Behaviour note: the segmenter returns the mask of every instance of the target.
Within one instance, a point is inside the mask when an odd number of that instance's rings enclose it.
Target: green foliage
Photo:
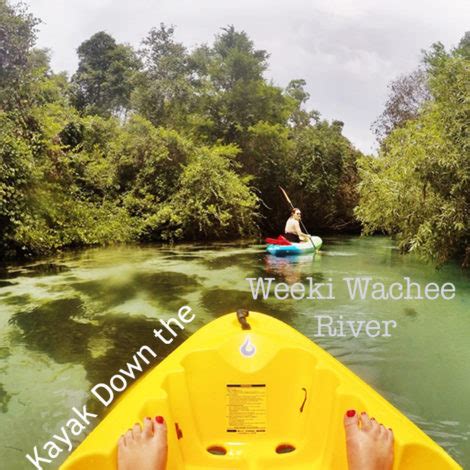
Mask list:
[[[49,51],[34,49],[37,20],[24,10],[0,0],[0,58],[2,62],[0,79],[0,257],[39,255],[70,247],[137,240],[152,241],[187,239],[195,240],[246,236],[256,233],[259,226],[273,230],[284,223],[285,208],[278,192],[279,184],[298,191],[308,220],[332,225],[335,209],[341,220],[351,218],[355,179],[355,153],[341,133],[341,124],[320,123],[318,112],[306,110],[307,95],[304,80],[293,80],[284,91],[262,77],[267,68],[268,52],[256,48],[246,33],[231,26],[224,28],[211,45],[202,45],[190,51],[174,39],[174,28],[163,25],[150,31],[137,53],[129,46],[118,44],[108,33],[98,32],[80,45],[78,70],[69,81],[65,74],[55,74],[49,69]]]
[[[289,185],[289,192],[296,194],[301,207],[310,207],[305,213],[305,221],[309,226],[318,227],[344,228],[355,224],[351,212],[355,200],[357,177],[355,162],[358,152],[353,150],[349,142],[341,133],[343,124],[339,121],[335,121],[331,124],[322,120],[313,126],[301,127],[292,134],[295,143],[294,150],[289,160],[289,170],[291,174]],[[345,201],[350,201],[349,206]]]
[[[30,186],[37,178],[34,169],[33,156],[27,142],[15,132],[15,123],[8,119],[6,113],[0,113],[0,238],[2,251],[10,249],[14,242],[17,228],[23,223],[25,211],[31,201]]]
[[[251,185],[256,191],[263,203],[265,210],[269,215],[263,222],[263,226],[272,231],[283,230],[280,226],[285,223],[286,208],[280,197],[279,186],[286,186],[292,176],[289,170],[288,157],[294,149],[293,142],[290,138],[289,129],[279,124],[271,124],[262,120],[254,125],[249,127],[245,135],[240,160],[244,175],[252,175]]]
[[[304,109],[304,105],[308,100],[310,96],[305,90],[306,82],[302,79],[298,79],[294,80],[291,80],[286,88],[286,97],[291,100],[290,106],[292,107],[291,115],[289,119],[290,124],[295,128],[302,128],[310,125],[311,121],[318,122],[320,118],[320,114],[316,111],[308,111]]]
[[[395,129],[404,125],[407,121],[415,119],[418,117],[424,103],[431,98],[429,91],[427,74],[423,70],[419,69],[410,74],[402,76],[391,82],[389,86],[390,94],[385,105],[384,111],[372,125],[372,129],[380,143]]]
[[[223,32],[216,37],[213,47],[203,46],[195,50],[191,56],[198,85],[206,93],[199,102],[199,110],[206,118],[207,125],[204,130],[212,142],[220,139],[228,143],[235,143],[242,146],[248,128],[260,121],[274,123],[286,124],[290,111],[289,102],[283,94],[281,89],[266,82],[261,74],[266,70],[268,54],[263,50],[256,50],[253,43],[244,32],[237,32],[233,26],[221,29]]]
[[[463,57],[468,60],[469,58],[470,60],[470,31],[467,31],[464,35],[459,43],[458,47],[455,50],[455,54]]]
[[[11,7],[6,0],[0,0],[0,65],[0,109],[9,110],[21,104],[21,99],[25,92],[24,88],[28,81],[28,77],[30,70],[30,50],[34,44],[36,37],[36,28],[39,22],[22,7]]]
[[[67,154],[69,167],[73,174],[73,180],[80,189],[82,195],[86,195],[87,199],[98,203],[102,200],[115,200],[118,188],[115,178],[115,166],[111,156],[111,151],[114,141],[119,137],[121,130],[118,120],[113,118],[103,118],[99,116],[87,116],[81,119],[75,119],[68,122],[59,134],[62,146]]]
[[[17,254],[34,255],[46,254],[67,247],[77,247],[87,245],[102,245],[111,243],[129,241],[135,236],[135,224],[129,217],[126,211],[109,202],[98,205],[88,201],[80,200],[76,194],[71,194],[53,186],[46,187],[42,186],[35,194],[36,200],[35,211],[27,214],[24,222],[19,228],[15,237],[18,247]]]
[[[233,160],[239,150],[232,146],[217,146],[212,148],[204,147],[200,148],[185,167],[180,180],[180,184],[177,190],[167,203],[163,205],[155,216],[148,219],[146,225],[146,231],[159,231],[162,239],[176,239],[180,238],[191,239],[213,239],[237,235],[242,236],[253,234],[256,228],[253,215],[257,207],[257,198],[247,186],[247,179],[240,178],[233,169]]]
[[[78,69],[72,80],[73,87],[72,92],[73,99],[77,108],[87,114],[97,114],[103,116],[124,113],[130,108],[130,99],[133,88],[133,81],[140,64],[132,48],[118,43],[108,34],[104,32],[98,32],[80,45],[78,49],[79,65]]]
[[[192,144],[181,137],[174,131],[154,127],[150,122],[139,116],[134,116],[124,128],[114,143],[111,153],[116,174],[116,183],[120,193],[124,193],[124,202],[130,214],[143,219],[156,212],[159,202],[165,201],[172,195],[179,183],[179,179],[191,148]]]
[[[40,160],[34,157],[28,142],[15,135],[13,125],[3,114],[0,118],[0,211],[2,251],[3,256],[14,255],[34,255],[45,254],[67,246],[75,246],[106,243],[129,240],[134,237],[135,225],[127,213],[111,202],[101,200],[99,204],[82,198],[81,192],[75,183],[67,158],[55,146],[53,152],[49,146],[50,159],[41,156]]]
[[[441,44],[436,44],[425,57],[432,101],[423,107],[418,118],[393,131],[384,142],[378,159],[363,158],[360,163],[362,182],[360,188],[360,203],[355,213],[364,224],[366,234],[379,230],[396,235],[403,250],[416,251],[426,257],[442,263],[452,257],[460,257],[467,266],[470,261],[470,181],[469,136],[470,108],[469,91],[470,87],[469,62],[458,50],[448,54]]]
[[[255,50],[253,41],[250,40],[244,31],[240,32],[236,31],[233,25],[222,29],[223,33],[216,36],[212,51],[214,62],[210,65],[215,68],[211,75],[214,77],[214,81],[219,89],[230,90],[237,82],[242,81],[246,82],[262,80],[262,73],[266,70],[268,55],[266,51],[262,50]],[[224,67],[217,66],[219,63],[223,63]]]
[[[133,95],[133,101],[135,109],[155,125],[173,128],[184,126],[193,110],[195,97],[195,92],[192,81],[192,68],[189,63],[189,58],[185,47],[174,40],[174,28],[161,24],[159,29],[153,28],[143,42],[143,47],[139,53],[145,69],[138,79],[136,88]]]

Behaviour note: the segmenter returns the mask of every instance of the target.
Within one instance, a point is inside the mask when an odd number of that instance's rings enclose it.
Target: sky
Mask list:
[[[257,49],[265,49],[270,55],[266,77],[276,85],[285,87],[291,79],[305,78],[310,96],[308,107],[319,111],[324,119],[339,119],[345,123],[343,132],[357,148],[367,153],[373,152],[377,146],[370,126],[383,110],[387,95],[387,85],[402,74],[410,73],[418,67],[423,49],[428,49],[432,43],[440,41],[448,48],[457,45],[466,30],[470,30],[470,0],[230,0],[38,0],[26,0],[31,12],[42,20],[37,46],[51,49],[52,68],[57,72],[64,70],[72,75],[77,66],[76,48],[97,31],[106,31],[118,41],[137,47],[151,28],[162,23],[176,26],[175,38],[190,49],[202,43],[211,43],[222,27],[232,24],[239,30],[244,30],[254,42]]]

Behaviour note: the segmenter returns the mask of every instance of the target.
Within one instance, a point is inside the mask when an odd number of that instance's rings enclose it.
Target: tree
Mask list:
[[[456,54],[462,56],[467,59],[470,59],[470,31],[467,31],[464,35],[460,41],[458,46],[455,51]]]
[[[360,188],[360,201],[356,214],[364,225],[365,234],[380,230],[395,235],[403,251],[415,251],[427,258],[441,263],[453,257],[459,257],[467,267],[470,263],[470,162],[469,158],[470,142],[468,127],[470,116],[470,104],[468,98],[470,83],[468,71],[470,62],[457,48],[448,53],[442,44],[436,43],[424,56],[425,69],[432,99],[422,105],[417,118],[410,120],[393,130],[386,138],[378,159],[363,158],[360,162],[362,181]]]
[[[146,200],[149,204],[154,206],[160,202],[165,201],[174,191],[183,167],[187,160],[190,143],[183,138],[175,131],[155,127],[151,123],[140,116],[135,115],[129,120],[114,143],[111,151],[116,171],[116,182],[121,192],[129,192],[139,199]]]
[[[256,50],[253,43],[244,31],[237,32],[232,24],[227,27],[222,29],[223,33],[217,35],[212,50],[212,54],[214,61],[212,65],[211,75],[217,89],[222,90],[229,90],[233,88],[237,82],[241,81],[246,82],[262,80],[263,74],[267,67],[267,60],[269,56],[265,50]],[[223,63],[223,67],[219,66]]]
[[[419,69],[408,75],[404,75],[391,82],[388,88],[390,91],[386,102],[384,111],[372,125],[372,129],[376,135],[377,139],[381,142],[395,129],[402,126],[408,121],[417,118],[421,109],[423,104],[430,99],[429,89],[427,83],[427,75],[424,70]]]
[[[267,64],[268,55],[266,51],[257,49],[244,31],[238,32],[232,25],[222,29],[222,33],[216,36],[213,47],[202,46],[192,53],[192,60],[195,65],[195,73],[199,81],[204,84],[205,94],[202,98],[199,109],[206,119],[207,128],[211,142],[220,139],[227,143],[236,143],[240,145],[248,128],[260,121],[285,124],[290,111],[280,88],[266,82],[263,77]]]
[[[140,76],[133,98],[134,105],[138,112],[155,125],[173,128],[184,128],[189,117],[193,110],[193,103],[195,96],[192,80],[192,69],[186,49],[183,45],[174,40],[174,30],[172,26],[168,27],[162,23],[159,28],[152,28],[143,42],[139,53],[144,65],[144,70]]]
[[[225,237],[246,236],[254,233],[256,229],[255,224],[258,200],[254,193],[247,186],[247,178],[241,179],[233,169],[233,160],[238,151],[234,146],[217,146],[212,148],[204,147],[198,149],[182,173],[178,190],[169,200],[167,204],[163,205],[156,215],[147,221],[148,229],[159,232],[162,239],[215,239]]]
[[[31,69],[30,52],[36,41],[37,26],[40,22],[22,6],[10,6],[7,0],[0,0],[0,110],[9,111],[20,108],[27,103],[23,101],[29,97],[28,88]]]
[[[244,174],[253,176],[249,184],[259,196],[261,204],[261,211],[264,216],[260,223],[265,230],[275,231],[280,228],[279,223],[283,224],[286,213],[286,208],[280,199],[279,186],[286,186],[290,180],[289,162],[288,157],[292,150],[292,142],[289,135],[289,130],[280,124],[271,124],[262,120],[248,128],[242,143],[242,151],[239,158]]]
[[[355,225],[355,219],[352,214],[352,210],[356,201],[356,195],[357,173],[355,163],[358,153],[342,134],[343,122],[334,120],[330,125],[327,121],[319,121],[313,126],[296,128],[292,129],[293,150],[290,155],[287,166],[289,170],[289,192],[296,194],[299,206],[309,208],[303,211],[305,224],[318,229],[326,228],[341,229]]]
[[[33,156],[27,141],[19,135],[15,128],[15,123],[9,119],[5,113],[0,112],[0,258],[15,245],[15,237],[17,229],[24,222],[24,212],[32,200],[31,187],[36,181],[39,175],[33,170],[34,166]]]
[[[73,100],[76,107],[86,114],[97,114],[103,116],[125,114],[130,108],[130,99],[133,88],[133,80],[136,73],[140,69],[140,64],[132,48],[126,45],[118,44],[112,36],[102,31],[95,34],[89,39],[83,42],[78,48],[79,64],[77,71],[72,78],[73,90]]]
[[[304,106],[310,97],[309,93],[305,89],[306,83],[304,79],[298,79],[294,80],[291,80],[286,88],[286,96],[292,100],[292,111],[289,120],[290,125],[297,128],[309,126],[313,120],[313,122],[318,122],[320,118],[320,114],[316,111],[308,111],[304,109]]]
[[[174,28],[163,25],[152,29],[144,40],[138,57],[129,46],[119,44],[108,34],[100,32],[83,42],[78,49],[79,66],[70,83],[65,74],[56,74],[49,68],[49,51],[33,49],[37,21],[19,7],[9,7],[4,0],[0,0],[0,57],[2,61],[0,92],[0,238],[1,256],[46,254],[63,248],[131,240],[158,240],[231,238],[256,233],[259,225],[272,229],[285,217],[284,207],[277,188],[281,185],[294,189],[308,221],[330,226],[347,219],[354,196],[355,156],[348,141],[342,135],[342,122],[320,122],[318,113],[306,109],[307,96],[305,80],[293,80],[285,91],[264,79],[268,53],[257,49],[246,33],[231,26],[224,28],[211,45],[203,45],[190,52],[174,38]]]

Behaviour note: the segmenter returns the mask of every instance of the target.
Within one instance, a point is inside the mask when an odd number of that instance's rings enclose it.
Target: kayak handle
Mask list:
[[[238,309],[236,312],[238,321],[241,325],[243,330],[248,330],[252,327],[248,324],[247,319],[248,315],[249,317],[249,311],[246,309],[241,308],[243,309]]]

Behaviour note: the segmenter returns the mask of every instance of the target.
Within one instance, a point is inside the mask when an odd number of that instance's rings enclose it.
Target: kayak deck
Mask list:
[[[164,415],[168,425],[169,449],[168,470],[247,469],[290,469],[347,470],[343,415],[347,409],[364,410],[395,431],[395,470],[444,470],[461,468],[436,444],[410,421],[369,386],[317,345],[284,323],[264,314],[250,312],[247,320],[252,329],[244,330],[234,313],[223,316],[204,326],[121,396],[111,411],[62,466],[62,470],[117,470],[117,443],[119,436],[136,422],[142,422],[146,416]]]

